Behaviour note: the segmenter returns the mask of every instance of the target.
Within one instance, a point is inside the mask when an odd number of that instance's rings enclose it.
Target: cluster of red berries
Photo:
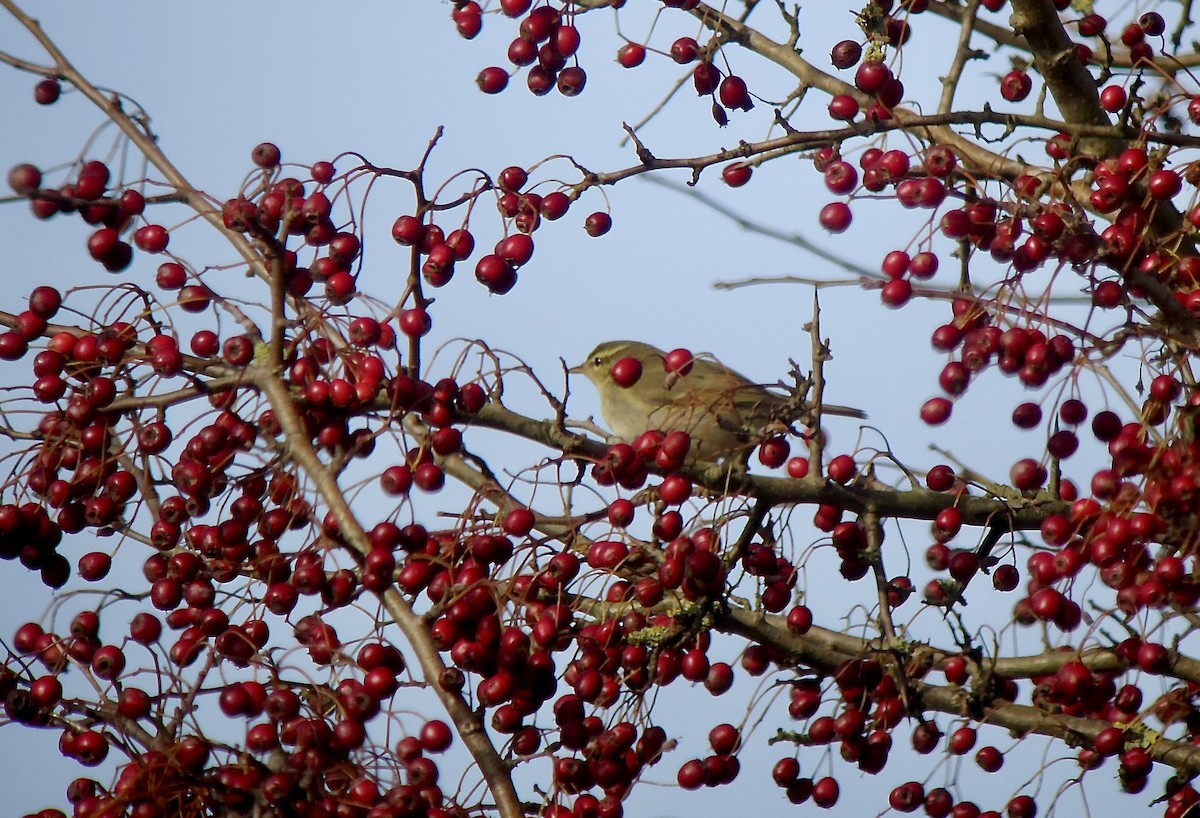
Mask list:
[[[526,76],[527,86],[534,95],[543,96],[555,89],[564,96],[573,97],[582,92],[588,77],[575,56],[581,42],[580,33],[566,12],[549,5],[533,6],[532,0],[501,0],[500,8],[505,18],[520,19],[518,36],[509,44],[506,58],[515,69],[529,67]],[[477,36],[482,27],[482,8],[473,0],[457,3],[451,17],[460,35],[468,40]],[[503,68],[494,65],[480,72],[476,83],[485,93],[494,94],[503,91],[509,82],[509,72]]]
[[[86,245],[89,255],[111,272],[116,273],[127,269],[133,260],[133,247],[120,236],[145,211],[146,200],[138,190],[110,191],[111,171],[103,162],[92,160],[83,163],[71,182],[56,188],[42,188],[43,178],[41,171],[32,164],[19,164],[9,171],[8,182],[13,192],[30,199],[32,212],[38,219],[48,219],[58,214],[77,213],[86,224],[98,228],[88,237]],[[171,235],[159,224],[146,224],[134,231],[133,240],[138,249],[153,254],[165,252]]]
[[[948,191],[947,183],[958,165],[954,151],[944,146],[931,146],[921,157],[917,165],[906,152],[896,149],[885,151],[872,147],[860,155],[857,168],[831,148],[820,149],[815,156],[815,168],[823,173],[827,189],[838,195],[852,195],[860,188],[872,194],[891,187],[902,206],[909,209],[936,209],[944,202]],[[939,266],[937,256],[926,249],[913,254],[897,250],[888,254],[880,266],[887,279],[881,289],[881,300],[887,306],[898,309],[911,299],[913,292],[912,280],[927,280],[935,275]],[[831,233],[843,233],[852,224],[853,214],[849,202],[837,201],[824,205],[819,215],[820,224]]]
[[[497,204],[500,213],[516,231],[498,241],[491,252],[479,258],[475,267],[475,278],[493,294],[506,294],[516,285],[518,269],[531,260],[535,247],[531,234],[541,226],[543,220],[554,221],[564,217],[573,201],[566,192],[558,190],[542,195],[526,189],[528,174],[524,168],[509,166],[497,175],[495,185],[499,193]],[[446,233],[435,223],[414,215],[401,215],[392,226],[392,238],[402,246],[411,247],[419,255],[422,278],[432,287],[443,287],[453,278],[456,263],[468,260],[475,250],[475,237],[465,226]],[[593,237],[604,235],[611,229],[612,218],[605,212],[594,212],[584,220],[584,230]]]

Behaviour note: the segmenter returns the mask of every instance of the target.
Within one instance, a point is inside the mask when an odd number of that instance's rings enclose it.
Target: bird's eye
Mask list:
[[[602,360],[600,356],[595,356],[592,362],[594,366],[600,366],[602,362]]]

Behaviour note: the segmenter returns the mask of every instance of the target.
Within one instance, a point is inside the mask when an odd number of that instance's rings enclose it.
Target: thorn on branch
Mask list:
[[[439,125],[436,129],[435,133],[429,142],[416,170],[416,173],[423,174],[427,163],[434,149],[444,134],[444,127]]]
[[[635,152],[640,162],[644,165],[649,166],[655,162],[656,158],[649,150],[639,138],[633,128],[627,123],[622,122],[622,127],[628,135],[635,147]]]

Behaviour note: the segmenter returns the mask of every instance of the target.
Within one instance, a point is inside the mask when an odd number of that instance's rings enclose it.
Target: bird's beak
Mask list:
[[[584,370],[584,364],[578,364],[567,369],[568,374],[583,374]]]

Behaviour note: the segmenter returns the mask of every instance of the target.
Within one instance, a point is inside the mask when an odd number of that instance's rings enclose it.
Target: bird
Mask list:
[[[693,357],[684,350],[668,353],[649,344],[627,340],[600,342],[582,363],[567,371],[585,376],[599,392],[602,416],[617,439],[631,443],[647,430],[684,431],[691,437],[690,459],[710,461],[729,456],[769,433],[772,426],[783,428],[812,409],[805,404],[796,405],[792,397],[752,381],[710,356]],[[627,357],[638,362],[642,374],[624,387],[614,379],[613,366]],[[862,419],[866,414],[851,407],[822,404],[822,413]],[[629,380],[628,373],[639,367],[625,364],[622,380]]]

